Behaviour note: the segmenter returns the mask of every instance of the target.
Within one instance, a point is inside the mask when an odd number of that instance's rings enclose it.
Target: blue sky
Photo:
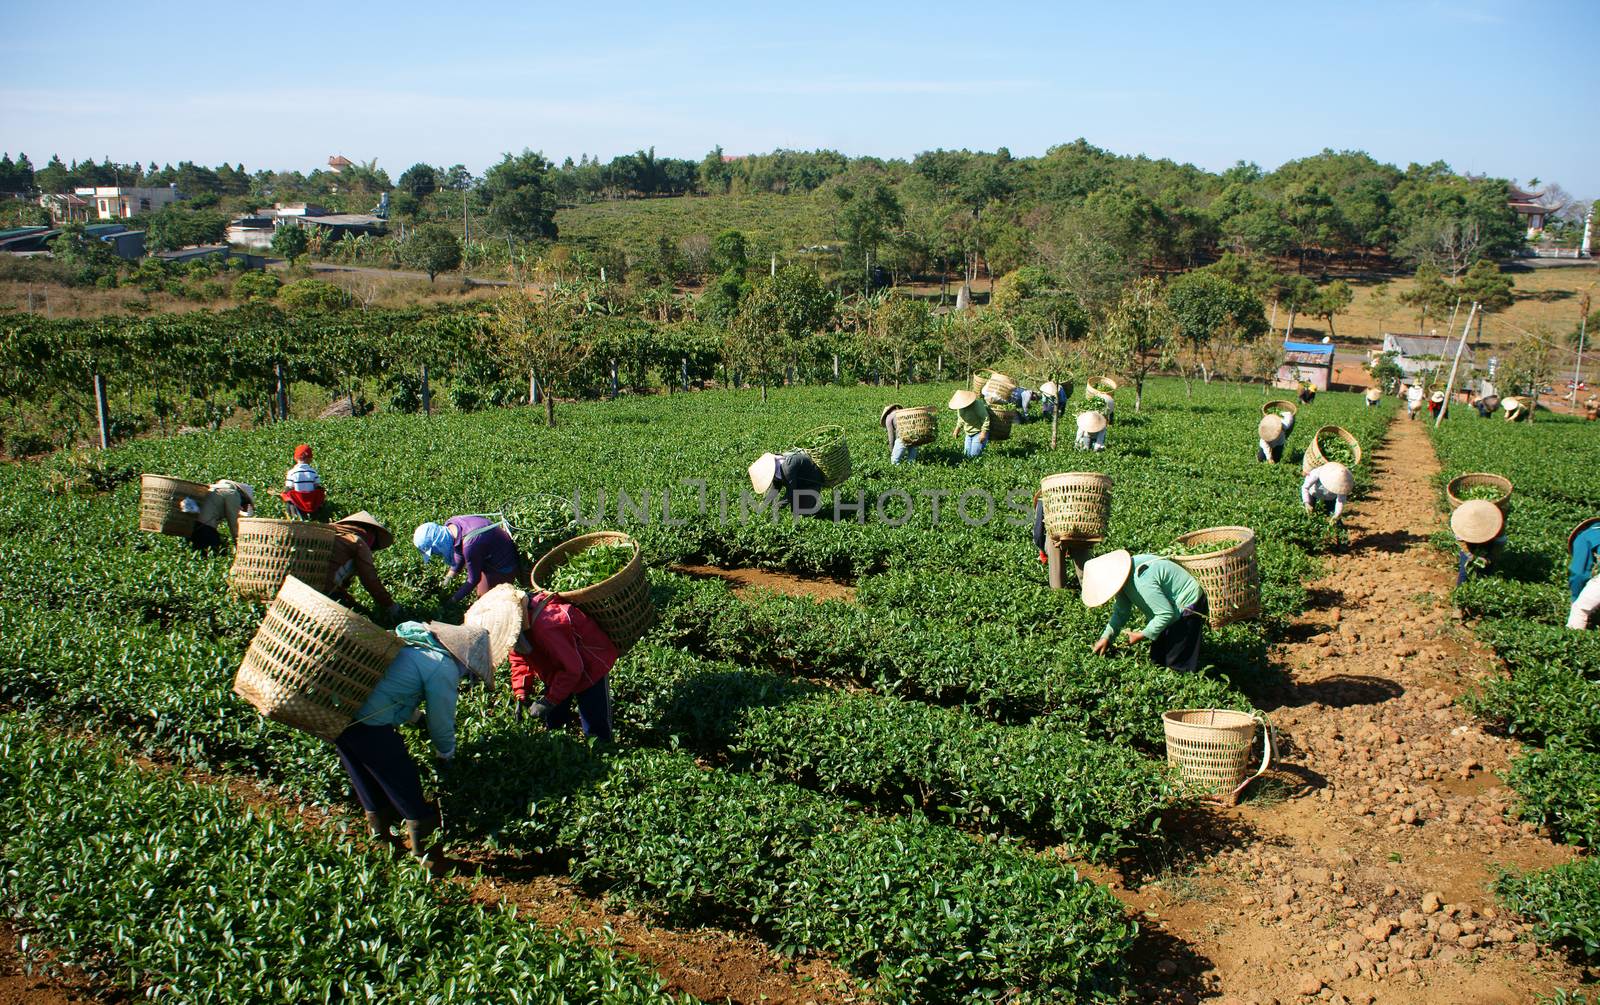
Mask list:
[[[660,4],[336,4],[204,5],[23,2],[9,6],[0,51],[0,150],[26,151],[38,166],[50,156],[201,162],[311,170],[336,152],[398,173],[413,162],[464,163],[477,174],[506,151],[536,148],[555,160],[586,153],[608,157],[653,145],[659,154],[697,158],[716,143],[731,153],[817,147],[903,158],[934,147],[996,148],[1027,156],[1081,136],[1114,152],[1166,157],[1216,170],[1243,158],[1268,168],[1324,148],[1361,149],[1394,164],[1443,159],[1458,170],[1557,181],[1579,198],[1600,197],[1600,87],[1595,83],[1600,1],[1512,4],[1473,0],[1395,0],[1385,3],[963,3]]]

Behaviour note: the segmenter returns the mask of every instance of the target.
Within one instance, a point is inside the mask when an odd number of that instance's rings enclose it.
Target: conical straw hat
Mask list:
[[[775,462],[778,456],[770,452],[762,454],[747,470],[754,493],[763,494],[770,488],[775,476]]]
[[[1567,549],[1569,556],[1572,554],[1577,536],[1584,532],[1588,528],[1600,522],[1600,517],[1594,517],[1583,520],[1575,526],[1569,535],[1567,543]]]
[[[1443,403],[1446,397],[1443,391],[1435,391],[1430,395],[1430,400],[1435,403]]]
[[[880,426],[891,412],[900,409],[904,406],[897,403],[892,403],[883,407],[880,413]]]
[[[1077,427],[1080,432],[1091,434],[1099,433],[1107,428],[1107,420],[1104,414],[1095,410],[1089,410],[1078,414],[1076,418]]]
[[[1283,420],[1277,415],[1263,416],[1258,425],[1258,435],[1261,440],[1270,443],[1275,441],[1282,435],[1284,426]]]
[[[1498,536],[1504,525],[1504,514],[1492,501],[1478,499],[1465,502],[1453,512],[1450,523],[1452,531],[1458,540],[1470,544],[1484,544]]]
[[[1373,401],[1381,400],[1382,394],[1381,389],[1374,387],[1366,389],[1366,399]]]
[[[1321,480],[1323,485],[1337,495],[1349,495],[1353,490],[1353,476],[1348,467],[1338,462],[1330,462],[1324,466],[1326,473]]]
[[[1055,397],[1059,392],[1059,387],[1057,383],[1053,381],[1046,381],[1040,386],[1039,390],[1042,395],[1048,397]]]
[[[466,613],[462,623],[486,630],[489,638],[489,654],[494,666],[507,659],[523,629],[525,594],[511,583],[503,583],[495,587],[476,600]]]
[[[960,410],[968,407],[978,400],[978,395],[970,390],[963,389],[955,392],[949,401],[948,408],[955,410]]]
[[[1127,582],[1132,568],[1132,555],[1124,548],[1094,558],[1084,564],[1082,578],[1082,599],[1087,608],[1094,608],[1101,606],[1113,598]]]
[[[1501,406],[1505,411],[1509,412],[1521,409],[1523,406],[1522,402],[1516,397],[1504,397],[1501,402]]]

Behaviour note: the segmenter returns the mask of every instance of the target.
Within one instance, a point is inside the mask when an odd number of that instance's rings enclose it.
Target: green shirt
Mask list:
[[[1201,600],[1202,590],[1195,578],[1172,560],[1151,554],[1140,554],[1133,557],[1133,568],[1128,580],[1116,597],[1110,621],[1101,638],[1110,640],[1127,622],[1135,606],[1146,615],[1146,623],[1142,631],[1147,637],[1154,638],[1179,617],[1183,609]]]
[[[985,402],[981,398],[971,405],[957,411],[956,430],[962,437],[987,434],[990,423],[990,412]]]

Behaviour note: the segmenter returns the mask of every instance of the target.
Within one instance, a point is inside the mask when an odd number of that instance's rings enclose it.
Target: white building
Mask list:
[[[92,203],[96,216],[103,220],[128,218],[158,210],[179,200],[178,188],[174,184],[164,188],[138,188],[114,186],[82,187],[75,189],[75,195]]]

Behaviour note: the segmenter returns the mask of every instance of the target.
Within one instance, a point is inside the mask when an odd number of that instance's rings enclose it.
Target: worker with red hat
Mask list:
[[[320,483],[320,475],[312,465],[313,449],[305,443],[295,447],[294,456],[295,463],[286,471],[284,491],[280,494],[290,519],[312,519],[322,510],[326,502],[325,490]]]

